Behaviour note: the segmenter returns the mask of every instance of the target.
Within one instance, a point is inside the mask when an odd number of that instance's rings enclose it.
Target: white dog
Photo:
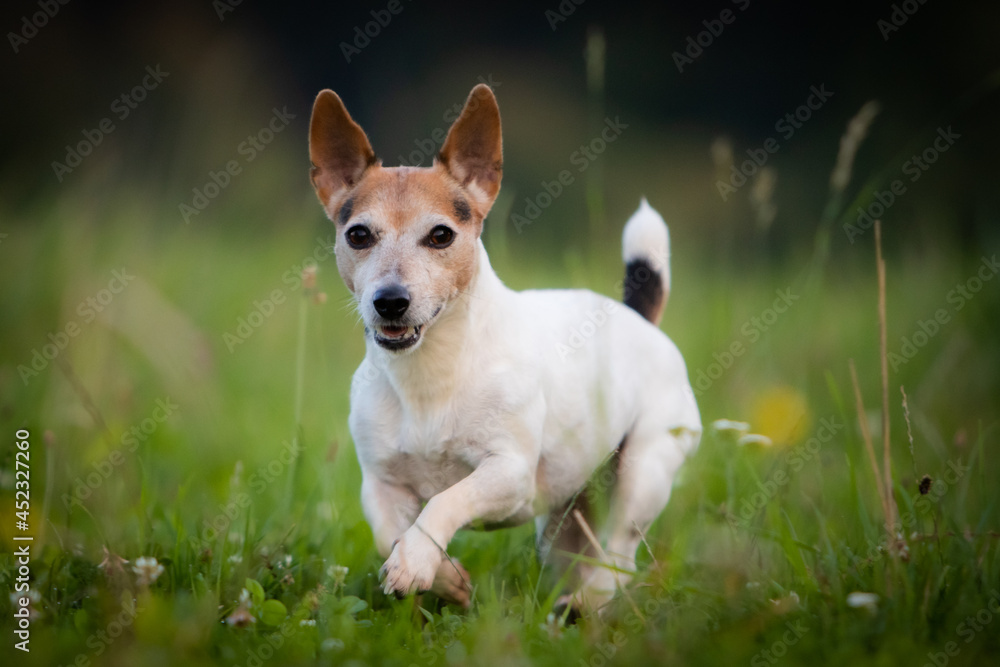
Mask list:
[[[471,601],[468,574],[444,551],[457,530],[476,521],[493,528],[536,520],[540,548],[580,553],[589,548],[582,524],[568,517],[570,505],[601,465],[614,457],[615,475],[606,522],[594,527],[612,567],[579,564],[569,603],[581,610],[600,608],[627,579],[642,533],[666,506],[677,470],[701,439],[700,417],[681,354],[657,326],[669,292],[668,231],[661,217],[644,201],[624,229],[625,304],[582,290],[511,291],[495,275],[479,236],[499,189],[502,172],[501,116],[491,89],[481,84],[474,88],[431,168],[382,168],[362,130],[333,91],[323,90],[315,100],[310,127],[311,180],[328,216],[337,226],[336,256],[339,273],[354,296],[365,324],[367,353],[353,380],[349,424],[363,472],[362,502],[380,554],[387,559],[382,570],[385,591],[403,594],[429,589],[464,607]]]

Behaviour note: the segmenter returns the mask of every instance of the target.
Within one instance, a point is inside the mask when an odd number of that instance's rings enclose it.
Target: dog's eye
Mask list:
[[[455,236],[455,232],[447,226],[439,225],[432,229],[428,237],[428,245],[437,249],[442,249],[448,247],[453,241]]]
[[[369,247],[374,244],[374,237],[369,229],[362,225],[355,225],[346,232],[345,237],[348,243],[352,248],[359,249],[364,249]]]

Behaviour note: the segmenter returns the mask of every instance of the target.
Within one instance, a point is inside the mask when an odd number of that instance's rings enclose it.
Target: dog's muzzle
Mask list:
[[[401,321],[409,308],[410,302],[410,296],[408,291],[403,285],[391,285],[377,289],[373,297],[373,305],[377,314],[389,323],[376,325],[374,329],[374,339],[377,344],[386,349],[396,351],[407,349],[418,342],[424,325],[408,325]]]
[[[397,325],[376,325],[374,332],[374,339],[377,344],[386,349],[394,351],[400,351],[411,347],[417,343],[420,338],[423,329],[423,325],[410,326]]]

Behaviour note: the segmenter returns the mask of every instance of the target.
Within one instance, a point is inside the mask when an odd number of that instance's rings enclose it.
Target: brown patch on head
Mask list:
[[[350,290],[363,289],[366,282],[381,280],[381,276],[393,276],[407,286],[419,285],[412,292],[427,295],[438,304],[451,299],[468,288],[478,270],[479,238],[482,228],[484,213],[441,164],[429,168],[407,167],[386,168],[379,166],[368,169],[341,206],[336,219],[343,222],[338,226],[338,268]],[[367,225],[378,240],[370,249],[351,248],[344,236],[355,225]],[[454,240],[445,247],[435,247],[431,241],[431,232],[442,225],[454,231]],[[344,210],[350,205],[350,215],[344,218]]]
[[[349,197],[340,208],[337,214],[337,222],[341,225],[345,224],[350,218],[352,216],[354,199]]]
[[[457,197],[453,202],[454,213],[460,222],[468,222],[471,218],[471,210],[467,201],[463,198]]]
[[[469,201],[465,193],[441,166],[429,168],[409,167],[378,167],[368,170],[359,184],[352,190],[350,198],[341,208],[341,215],[349,203],[351,207],[350,217],[357,217],[367,212],[376,220],[399,231],[431,214],[438,214],[449,218],[465,228],[471,227],[478,236],[485,213]]]

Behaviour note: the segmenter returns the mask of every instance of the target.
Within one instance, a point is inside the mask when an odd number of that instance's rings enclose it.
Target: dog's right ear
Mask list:
[[[350,116],[339,96],[327,88],[319,93],[314,104],[310,123],[309,138],[310,160],[312,164],[310,175],[313,186],[328,215],[332,219],[340,199],[349,189],[356,185],[367,168],[377,163],[377,158],[363,130]]]

